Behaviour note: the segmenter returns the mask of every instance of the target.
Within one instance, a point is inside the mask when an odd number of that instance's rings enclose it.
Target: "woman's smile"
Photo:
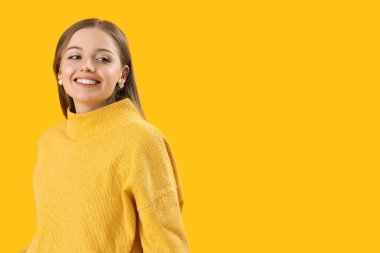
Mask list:
[[[79,86],[89,88],[97,86],[100,82],[101,81],[92,80],[88,79],[84,79],[76,78],[78,79],[74,79],[74,82]]]

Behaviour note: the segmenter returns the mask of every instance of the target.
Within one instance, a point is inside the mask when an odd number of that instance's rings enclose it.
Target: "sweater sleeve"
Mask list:
[[[165,136],[158,131],[154,131],[146,136],[137,150],[133,157],[132,170],[130,177],[131,186],[138,213],[138,228],[141,241],[144,252],[163,252],[167,253],[176,252],[185,253],[190,252],[186,234],[182,218],[182,213],[184,201],[180,179],[178,170],[172,150]]]

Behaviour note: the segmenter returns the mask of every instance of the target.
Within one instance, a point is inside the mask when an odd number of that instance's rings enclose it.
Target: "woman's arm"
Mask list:
[[[181,182],[178,169],[170,146],[165,136],[158,131],[152,131],[145,136],[134,153],[131,166],[132,170],[129,176],[129,186],[135,199],[138,215],[138,228],[141,241],[144,252],[182,253],[186,253],[190,252],[188,242],[182,217],[182,211],[184,202]]]
[[[183,222],[180,208],[177,195],[175,191],[170,191],[157,199],[157,200],[150,205],[145,207],[138,212],[138,225],[142,246],[145,252],[153,252],[172,253],[170,252],[186,253],[190,252],[186,234]]]

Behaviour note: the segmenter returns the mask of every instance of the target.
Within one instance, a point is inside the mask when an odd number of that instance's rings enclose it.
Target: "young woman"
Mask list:
[[[160,252],[165,253],[176,252],[185,253],[190,251],[182,218],[182,210],[184,202],[179,174],[171,148],[165,136],[153,125],[146,120],[140,105],[127,41],[123,32],[111,22],[97,19],[87,19],[75,23],[64,32],[57,45],[54,62],[54,73],[57,78],[60,103],[65,120],[47,129],[42,135],[38,143],[38,157],[33,179],[37,217],[37,232],[28,247],[20,252],[33,253],[115,253]]]

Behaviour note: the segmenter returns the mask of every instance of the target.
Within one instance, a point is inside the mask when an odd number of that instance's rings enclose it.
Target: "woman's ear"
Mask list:
[[[120,81],[125,82],[129,74],[129,66],[127,65],[126,64],[123,68],[121,77]]]
[[[126,80],[129,74],[129,66],[127,65],[125,65],[123,70],[125,79]]]

